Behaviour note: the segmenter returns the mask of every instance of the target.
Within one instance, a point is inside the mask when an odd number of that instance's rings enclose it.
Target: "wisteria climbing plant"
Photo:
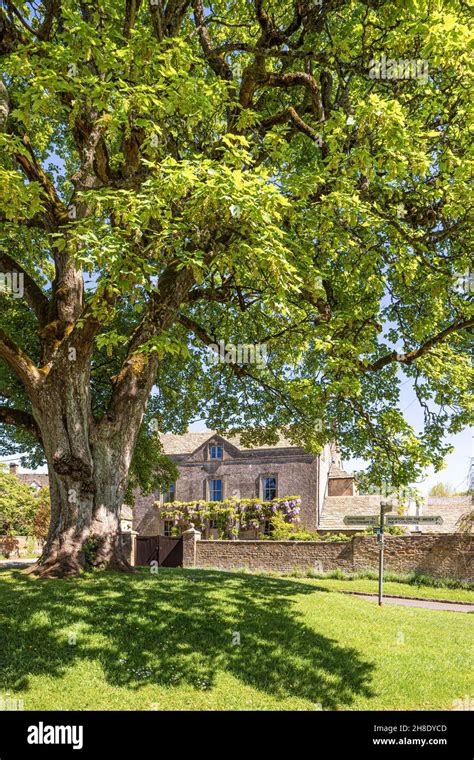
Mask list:
[[[298,523],[299,519],[301,500],[300,496],[287,496],[266,501],[257,498],[237,499],[233,498],[222,501],[213,501],[197,500],[186,502],[173,501],[164,504],[156,503],[163,520],[172,521],[174,527],[181,530],[185,530],[193,526],[200,531],[209,527],[210,520],[215,522],[219,538],[231,538],[237,536],[241,530],[263,530],[265,522],[278,516],[290,524]]]

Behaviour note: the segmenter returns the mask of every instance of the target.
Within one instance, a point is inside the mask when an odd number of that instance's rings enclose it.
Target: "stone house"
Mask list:
[[[223,436],[211,431],[185,433],[184,435],[162,434],[161,439],[164,451],[178,465],[179,477],[166,494],[137,495],[133,512],[133,527],[141,536],[169,535],[173,524],[164,522],[155,503],[172,501],[219,500],[231,497],[242,498],[259,497],[266,500],[274,497],[301,496],[300,525],[310,530],[353,533],[367,528],[363,522],[348,529],[345,519],[348,515],[379,515],[381,495],[359,495],[354,476],[344,471],[337,445],[327,445],[319,456],[295,446],[282,436],[275,445],[249,448],[243,445],[238,436]],[[467,495],[462,497],[440,498],[428,498],[419,513],[425,516],[442,516],[441,524],[409,526],[407,533],[457,533],[460,517],[472,509],[473,496]],[[241,532],[240,537],[250,539],[259,537],[256,531]],[[211,524],[203,537],[217,537],[217,532]],[[408,515],[418,514],[413,507],[408,507]]]
[[[43,473],[20,473],[18,464],[13,462],[9,464],[9,471],[11,475],[15,475],[20,481],[28,485],[33,489],[37,491],[44,487],[49,485],[48,475]]]
[[[179,478],[166,493],[147,497],[138,496],[134,507],[134,529],[141,535],[169,535],[172,526],[161,518],[155,502],[204,500],[220,501],[231,497],[240,498],[258,497],[268,501],[276,497],[301,496],[300,525],[313,531],[319,528],[324,500],[329,495],[349,495],[355,493],[354,478],[343,471],[339,453],[334,445],[327,445],[320,455],[310,454],[281,436],[276,444],[251,448],[242,444],[239,436],[223,436],[211,431],[200,432],[190,432],[183,435],[167,434],[160,435],[164,452],[176,462],[179,472]],[[255,538],[255,531],[246,531],[241,538]],[[217,534],[214,527],[209,525],[209,535]]]

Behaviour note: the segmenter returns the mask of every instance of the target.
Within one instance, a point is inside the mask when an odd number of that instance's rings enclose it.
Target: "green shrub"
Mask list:
[[[446,588],[451,589],[474,590],[474,584],[456,579],[452,578],[436,578],[427,574],[415,573],[409,573],[405,574],[392,571],[385,571],[383,579],[387,582],[402,583],[420,587],[425,586],[433,588]],[[363,580],[378,580],[378,570],[368,568],[352,572],[345,572],[341,569],[337,569],[327,572],[319,572],[313,569],[306,570],[306,577],[314,578],[342,580],[350,581]]]
[[[18,479],[16,475],[7,472],[4,465],[0,464],[0,534],[9,536],[34,534],[33,526],[36,513],[38,509],[42,504],[42,500],[38,499],[32,488]]]
[[[325,577],[331,579],[340,580],[344,580],[346,579],[346,575],[342,569],[337,568],[333,570],[326,573]]]
[[[97,562],[99,553],[104,543],[104,536],[92,535],[87,538],[82,547],[82,551],[84,558],[84,565],[86,569],[92,569],[98,566],[98,562]]]
[[[279,515],[275,515],[270,519],[271,529],[271,534],[262,537],[262,539],[269,540],[277,540],[282,541],[286,540],[295,541],[348,541],[352,537],[345,534],[339,533],[330,534],[322,536],[316,532],[295,525],[287,522]]]

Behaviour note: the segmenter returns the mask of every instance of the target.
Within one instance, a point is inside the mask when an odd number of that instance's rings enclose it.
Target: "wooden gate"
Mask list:
[[[149,566],[152,561],[158,561],[158,536],[142,536],[144,537],[136,536],[136,549],[135,564],[138,566]]]
[[[158,566],[167,567],[181,567],[183,556],[183,542],[182,537],[176,538],[161,536],[137,536],[136,541],[136,560],[135,564],[138,566],[148,566],[153,562],[157,562]]]

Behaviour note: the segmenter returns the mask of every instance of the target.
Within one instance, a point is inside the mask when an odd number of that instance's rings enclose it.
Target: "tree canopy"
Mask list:
[[[27,452],[30,465],[42,461],[42,433],[30,401],[35,387],[65,359],[73,362],[90,352],[85,376],[94,421],[129,415],[145,365],[153,362],[153,390],[141,428],[133,473],[151,475],[144,462],[156,443],[155,430],[182,432],[198,416],[218,430],[244,430],[252,442],[274,441],[278,429],[313,451],[336,436],[343,455],[368,458],[374,482],[409,483],[429,464],[439,467],[448,448],[444,438],[472,422],[472,300],[469,277],[469,182],[472,177],[470,30],[468,5],[454,0],[241,0],[206,3],[201,0],[106,0],[78,2],[46,0],[37,3],[3,2],[0,11],[2,74],[0,81],[0,272],[22,274],[22,298],[5,278],[0,316],[0,375],[2,450]],[[218,342],[266,346],[264,362],[209,361]],[[411,381],[424,412],[424,429],[412,430],[399,406],[401,383]]]

